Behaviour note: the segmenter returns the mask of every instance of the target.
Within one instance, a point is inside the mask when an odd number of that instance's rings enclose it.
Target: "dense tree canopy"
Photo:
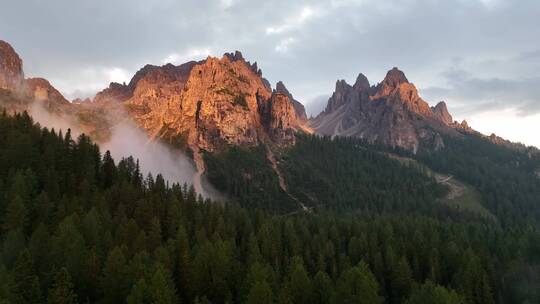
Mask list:
[[[39,128],[26,113],[11,117],[0,114],[0,302],[5,303],[385,303],[421,303],[425,299],[433,299],[434,303],[539,303],[538,287],[540,272],[540,233],[531,225],[516,225],[506,227],[475,220],[462,220],[435,214],[424,200],[435,195],[422,187],[416,189],[423,194],[418,203],[426,212],[415,213],[392,196],[405,191],[369,197],[356,205],[350,198],[355,188],[332,181],[327,183],[348,193],[334,202],[344,206],[344,211],[337,208],[285,216],[254,207],[273,202],[270,194],[264,203],[249,203],[246,195],[236,203],[215,203],[197,196],[192,187],[168,183],[160,175],[143,177],[135,160],[131,158],[115,161],[84,136],[73,139],[69,133]],[[404,175],[429,183],[431,179],[418,176],[418,168],[405,168],[372,155],[389,172],[369,173],[376,177],[373,187],[384,190],[383,180],[395,169],[397,176]],[[284,169],[290,176],[322,168],[306,160],[311,169]],[[387,200],[396,210],[378,210],[371,199]],[[341,172],[352,172],[353,161],[346,156]],[[237,183],[238,193],[256,193],[245,184]],[[299,184],[291,187],[299,197],[306,185]],[[259,199],[265,191],[259,191],[251,200]],[[353,204],[358,212],[349,212]],[[399,179],[391,179],[399,187]]]

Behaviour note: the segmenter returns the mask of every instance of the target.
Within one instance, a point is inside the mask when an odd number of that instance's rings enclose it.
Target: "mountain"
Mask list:
[[[287,89],[282,81],[278,81],[276,84],[276,88],[274,92],[280,93],[285,95],[291,100],[297,116],[300,121],[304,123],[307,121],[307,116],[304,105],[293,97],[291,93]]]
[[[305,118],[305,111],[302,105],[291,96],[280,81],[277,90],[272,91],[267,80],[262,77],[262,73],[256,63],[252,64],[244,59],[241,52],[227,53],[221,58],[210,57],[197,63],[193,61],[177,66],[170,64],[162,66],[147,65],[137,72],[128,84],[111,83],[108,88],[98,93],[94,99],[93,103],[120,102],[124,104],[131,117],[154,138],[161,138],[165,139],[176,138],[192,149],[202,149],[206,151],[222,151],[231,145],[246,146],[255,146],[268,138],[278,145],[286,145],[294,143],[294,132],[301,130],[301,125]]]
[[[230,146],[252,147],[265,142],[278,146],[294,145],[295,133],[301,131],[306,120],[305,108],[295,100],[282,83],[278,83],[277,88],[273,91],[268,81],[262,77],[262,72],[256,64],[245,60],[240,52],[228,53],[221,58],[210,57],[197,63],[193,61],[177,66],[170,64],[161,66],[147,65],[138,71],[128,84],[111,83],[109,87],[96,94],[92,102],[68,102],[49,82],[42,78],[24,79],[22,61],[13,48],[7,43],[2,41],[0,45],[0,87],[12,95],[14,102],[7,106],[8,110],[21,111],[27,109],[35,101],[51,112],[69,115],[96,139],[107,138],[111,128],[119,121],[127,119],[133,120],[154,139],[161,139],[178,144],[183,148],[213,152],[223,151]]]
[[[441,135],[447,135],[455,137],[461,136],[457,123],[453,122],[445,103],[441,102],[434,107],[430,107],[418,94],[416,87],[408,81],[404,73],[396,68],[392,68],[381,83],[371,86],[368,80],[363,74],[359,74],[356,81],[352,86],[343,80],[337,80],[335,91],[329,99],[325,110],[307,124],[318,134],[334,136],[351,136],[365,139],[370,142],[395,147],[399,147],[416,153],[421,145],[434,150],[444,148],[444,142]]]
[[[24,75],[22,65],[22,61],[11,45],[4,41],[0,40],[0,89],[13,90],[18,89],[22,83],[24,79]]]
[[[0,41],[0,89],[6,90],[12,93],[16,96],[22,99],[29,99],[38,101],[43,103],[46,108],[53,110],[59,110],[59,107],[69,105],[69,102],[63,97],[61,93],[52,86],[46,79],[40,78],[33,78],[25,79],[23,69],[23,62],[11,45],[4,41]]]
[[[180,65],[144,66],[128,84],[112,83],[92,100],[69,102],[44,79],[24,79],[22,62],[11,47],[0,47],[1,71],[0,105],[9,111],[0,114],[0,287],[0,302],[21,303],[63,302],[115,303],[160,301],[170,303],[259,303],[263,302],[304,303],[346,303],[362,299],[369,303],[418,303],[442,301],[449,303],[539,303],[540,261],[540,211],[538,207],[540,155],[531,149],[516,146],[496,136],[484,137],[464,123],[453,122],[444,102],[430,108],[401,71],[392,69],[382,83],[372,86],[361,73],[353,86],[339,80],[324,112],[307,122],[303,108],[280,81],[273,90],[256,65],[245,60],[239,52]],[[190,151],[199,169],[228,198],[219,203],[196,194],[197,185],[184,187],[157,174],[143,177],[144,163],[130,157],[114,160],[109,152],[101,151],[92,139],[102,138],[123,120],[131,120],[155,141],[164,141]],[[24,110],[65,120],[91,135],[75,137],[37,125],[28,113],[10,113]],[[312,134],[309,125],[322,135]],[[122,144],[133,138],[127,135]]]
[[[301,112],[299,116],[292,99],[286,94],[277,90],[273,92],[257,66],[246,61],[238,50],[235,54],[229,53],[220,58],[211,57],[199,62],[191,62],[178,66],[170,64],[161,67],[147,66],[137,72],[128,85],[116,88],[112,86],[107,89],[112,93],[102,92],[96,96],[96,100],[103,100],[105,96],[118,95],[123,97],[123,101],[131,117],[154,138],[180,138],[192,149],[200,149],[211,152],[224,150],[229,146],[254,146],[268,139],[278,145],[286,145],[294,143],[294,134],[301,129]]]

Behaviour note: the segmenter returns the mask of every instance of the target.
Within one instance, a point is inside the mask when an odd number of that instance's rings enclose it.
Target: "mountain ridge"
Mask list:
[[[3,107],[20,111],[27,109],[35,101],[39,102],[44,108],[59,115],[67,114],[73,116],[75,123],[81,124],[81,129],[97,139],[106,139],[117,120],[132,119],[153,138],[159,138],[169,142],[183,142],[183,147],[219,152],[231,145],[251,146],[263,143],[263,138],[270,138],[277,147],[294,144],[294,133],[301,132],[335,136],[352,136],[366,139],[371,142],[401,148],[415,152],[421,147],[433,150],[442,149],[444,145],[441,135],[460,136],[473,133],[480,134],[469,127],[465,120],[461,123],[454,121],[444,102],[431,106],[420,97],[416,88],[398,68],[391,69],[382,82],[372,86],[364,74],[360,73],[352,86],[344,80],[337,80],[335,89],[324,110],[314,118],[308,119],[303,104],[294,98],[283,82],[278,81],[273,89],[257,64],[245,60],[241,52],[225,53],[221,58],[209,57],[203,60],[186,62],[177,66],[169,63],[161,66],[147,64],[135,73],[129,83],[112,83],[89,100],[84,101],[77,99],[70,103],[44,78],[25,79],[22,60],[10,44],[0,40],[0,89],[12,95],[11,100],[21,100],[18,104],[13,102]],[[487,136],[493,143],[523,149],[523,145],[510,142],[495,135]],[[202,66],[208,74],[206,80],[199,79],[191,72],[195,68],[202,73]],[[214,79],[217,74],[221,74],[221,79]],[[208,81],[201,86],[200,81]],[[196,117],[202,118],[198,123]]]
[[[419,95],[415,85],[410,82],[402,71],[395,67],[388,71],[383,81],[371,86],[366,76],[360,73],[354,85],[350,85],[344,80],[337,80],[335,90],[329,99],[325,110],[308,122],[308,126],[314,129],[316,133],[332,136],[351,136],[365,139],[369,142],[402,148],[416,153],[421,146],[434,150],[442,149],[444,145],[441,135],[461,136],[463,130],[457,122],[453,122],[445,103],[441,102],[432,108]]]

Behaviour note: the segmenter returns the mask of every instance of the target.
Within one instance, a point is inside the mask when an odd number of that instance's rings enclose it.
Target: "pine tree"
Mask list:
[[[109,254],[103,269],[103,276],[101,279],[101,289],[104,294],[104,302],[109,303],[119,303],[126,299],[129,289],[130,284],[127,269],[127,261],[120,247],[115,247]]]
[[[161,224],[159,218],[155,217],[151,219],[150,228],[148,234],[147,243],[150,249],[154,249],[158,247],[162,242],[162,237]]]
[[[273,300],[272,290],[270,286],[267,282],[264,281],[260,282],[256,282],[251,288],[249,292],[247,297],[246,304],[270,304],[274,303]]]
[[[162,265],[158,264],[154,273],[150,281],[149,288],[151,303],[160,304],[171,304],[178,303],[178,299],[172,278],[170,274]]]
[[[126,300],[127,304],[144,304],[151,303],[150,292],[147,284],[144,278],[141,278],[137,283],[133,285],[132,289]]]
[[[314,292],[313,303],[316,304],[330,303],[331,300],[334,296],[334,287],[330,278],[326,272],[318,271],[313,280],[313,288]]]
[[[110,151],[106,151],[106,152],[103,157],[102,168],[102,179],[103,185],[106,189],[112,186],[116,178],[117,173],[116,171],[116,167],[113,159],[112,159]]]
[[[11,289],[10,287],[14,285],[13,279],[5,267],[1,262],[0,265],[0,303],[6,303],[6,304],[10,303],[9,299],[13,299],[13,295],[11,293]]]
[[[413,283],[412,272],[410,268],[409,264],[406,258],[402,257],[394,267],[393,266],[391,277],[391,289],[393,300],[397,303],[401,303],[403,299],[407,298]]]
[[[186,302],[190,299],[192,294],[190,286],[190,271],[191,273],[190,264],[190,248],[188,236],[185,229],[184,225],[180,225],[177,233],[178,255],[178,276],[179,290],[183,300]]]
[[[19,229],[23,229],[22,230],[26,227],[28,212],[23,200],[19,195],[16,195],[7,206],[6,214],[5,214],[3,222],[3,227],[4,231]]]
[[[7,267],[11,268],[17,259],[19,255],[25,248],[25,237],[21,229],[15,229],[17,230],[12,230],[7,233],[4,240],[2,248],[2,258],[4,263]]]
[[[339,279],[336,288],[336,302],[340,303],[357,304],[373,304],[382,303],[383,299],[378,294],[378,285],[373,274],[371,272],[368,267],[364,262],[360,262],[358,265],[344,272]]]
[[[73,289],[73,284],[69,273],[66,268],[61,268],[56,274],[52,285],[49,290],[48,295],[47,303],[52,304],[73,304],[77,303],[77,296]]]
[[[311,280],[307,272],[304,267],[302,259],[297,257],[292,260],[289,272],[288,282],[288,286],[290,296],[293,303],[311,303],[313,298],[313,288]]]
[[[422,304],[426,303],[435,304],[466,304],[465,300],[453,290],[449,290],[441,286],[437,285],[430,281],[428,281],[418,288],[414,289],[407,301],[406,300],[405,304]]]
[[[26,303],[30,304],[37,303],[42,303],[42,294],[39,279],[35,271],[32,258],[28,250],[24,250],[19,255],[13,269],[13,278],[12,295],[13,293],[15,303]]]

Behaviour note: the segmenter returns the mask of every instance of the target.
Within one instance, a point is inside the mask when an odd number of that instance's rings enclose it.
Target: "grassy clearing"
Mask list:
[[[471,213],[497,222],[497,218],[487,209],[482,204],[482,198],[479,192],[475,188],[456,179],[453,176],[436,172],[430,169],[426,166],[422,165],[426,170],[427,174],[434,177],[440,184],[446,185],[449,189],[449,191],[445,198],[440,201],[462,212]],[[420,164],[415,160],[410,158],[404,157],[389,153],[387,153],[388,156],[404,164],[410,165],[411,164]]]
[[[459,184],[459,187],[462,187],[462,192],[457,196],[449,198],[448,197],[442,200],[443,203],[455,208],[460,211],[475,214],[490,220],[497,221],[496,217],[488,210],[481,204],[482,199],[480,193],[475,189],[472,186],[466,185],[457,180],[453,180],[453,183]]]

